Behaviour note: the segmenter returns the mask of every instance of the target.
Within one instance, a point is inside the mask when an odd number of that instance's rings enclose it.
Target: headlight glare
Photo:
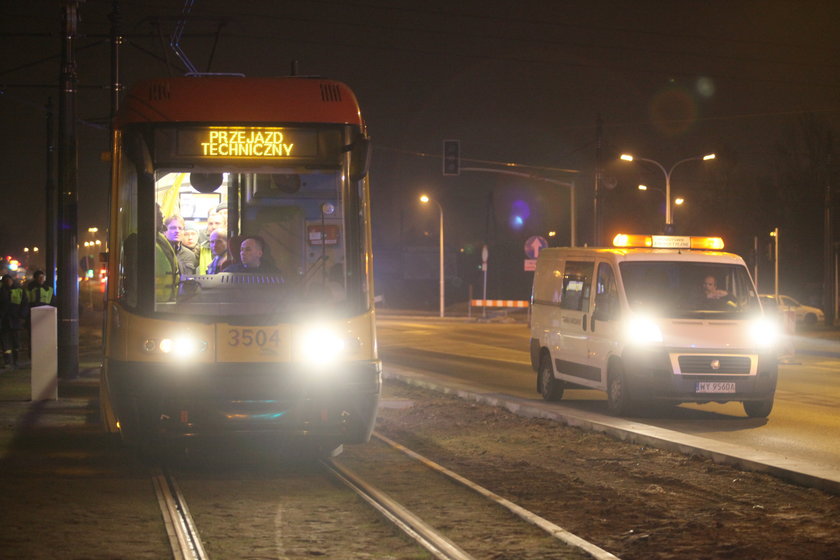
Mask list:
[[[651,317],[642,315],[637,315],[630,318],[625,324],[625,337],[629,344],[642,344],[661,343],[663,340],[662,332],[655,320]]]
[[[182,337],[161,339],[157,345],[160,352],[178,359],[187,359],[194,356],[206,348],[206,343],[193,337],[183,336]]]
[[[308,327],[302,334],[299,343],[299,350],[301,359],[312,366],[323,367],[335,363],[345,351],[347,344],[343,337],[336,330],[323,326]]]
[[[778,322],[765,317],[752,320],[749,326],[751,339],[755,345],[764,348],[772,347],[778,343],[781,333],[780,326]]]

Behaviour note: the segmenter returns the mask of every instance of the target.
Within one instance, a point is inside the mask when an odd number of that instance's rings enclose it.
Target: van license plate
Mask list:
[[[697,382],[696,387],[696,393],[736,393],[736,382]]]

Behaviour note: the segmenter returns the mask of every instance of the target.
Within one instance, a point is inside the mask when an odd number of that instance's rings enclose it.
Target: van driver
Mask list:
[[[703,292],[706,299],[717,300],[725,298],[729,295],[727,291],[718,288],[716,284],[716,279],[713,275],[708,275],[704,278],[703,285]]]
[[[702,287],[702,295],[700,299],[700,308],[705,309],[720,310],[724,309],[732,302],[732,298],[727,291],[717,287],[716,278],[712,275],[706,275],[703,280]]]

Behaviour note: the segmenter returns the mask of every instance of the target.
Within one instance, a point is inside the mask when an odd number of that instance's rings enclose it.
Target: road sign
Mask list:
[[[531,236],[526,241],[524,245],[525,254],[530,259],[534,259],[538,258],[539,251],[548,247],[548,242],[543,236]]]

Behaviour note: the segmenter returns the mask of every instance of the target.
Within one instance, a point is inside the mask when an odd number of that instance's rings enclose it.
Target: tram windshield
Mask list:
[[[120,272],[120,299],[125,305],[165,314],[250,318],[325,308],[333,312],[357,313],[366,306],[364,197],[363,180],[350,181],[350,157],[336,148],[333,160],[322,156],[316,165],[301,165],[299,161],[270,160],[257,162],[232,158],[192,161],[187,165],[173,165],[172,161],[156,162],[151,174],[140,150],[137,158],[126,157],[121,163],[120,217],[117,221],[123,241]]]

